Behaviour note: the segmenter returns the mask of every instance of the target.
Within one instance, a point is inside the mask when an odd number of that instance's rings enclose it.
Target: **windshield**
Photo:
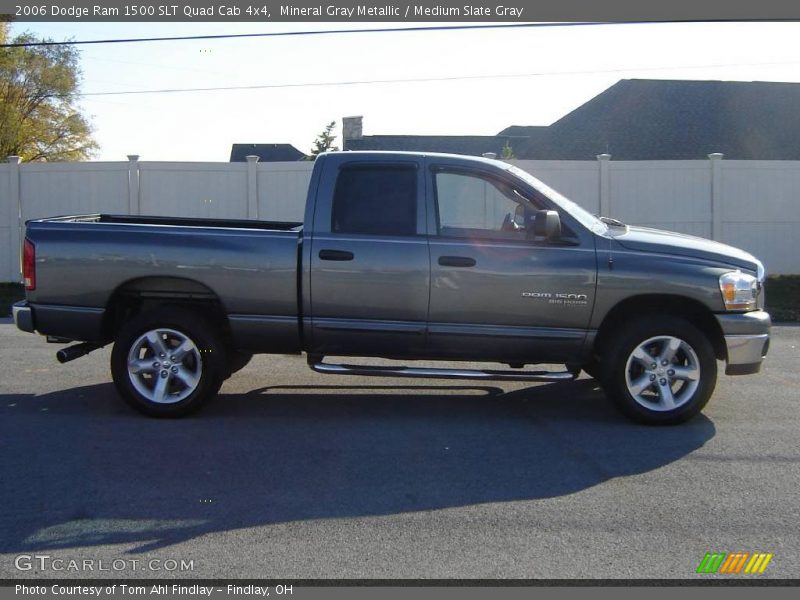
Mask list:
[[[558,206],[572,216],[588,229],[597,233],[604,232],[607,228],[600,220],[589,212],[533,176],[527,172],[513,165],[508,167],[508,172],[523,180],[537,191],[552,201]]]

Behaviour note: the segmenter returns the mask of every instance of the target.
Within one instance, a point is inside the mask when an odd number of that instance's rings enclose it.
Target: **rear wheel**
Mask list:
[[[227,370],[227,361],[217,333],[210,329],[202,317],[190,310],[176,307],[162,307],[141,314],[122,327],[115,341],[111,359],[112,376],[118,392],[129,405],[148,416],[163,417],[178,417],[193,412],[217,393]]]
[[[646,424],[673,424],[683,422],[698,414],[708,402],[716,384],[717,371],[716,358],[711,344],[704,334],[688,321],[680,318],[653,315],[636,319],[623,327],[610,344],[604,382],[607,393],[621,411],[630,418]]]
[[[235,350],[228,350],[227,355],[227,372],[226,379],[242,369],[251,361],[253,354],[251,353]]]

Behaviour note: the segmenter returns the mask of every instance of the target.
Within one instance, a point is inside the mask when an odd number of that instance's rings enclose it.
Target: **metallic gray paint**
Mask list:
[[[684,256],[704,259],[749,270],[755,273],[758,260],[750,254],[740,249],[714,241],[685,234],[649,228],[629,226],[625,229],[610,227],[607,233],[624,247],[631,250],[652,253],[664,253],[673,256]]]
[[[548,247],[525,243],[509,244],[492,241],[442,240],[431,238],[430,247],[432,270],[429,319],[433,323],[446,323],[457,327],[451,329],[433,328],[429,331],[429,350],[436,355],[446,356],[456,350],[459,356],[478,358],[484,351],[493,355],[500,351],[507,360],[528,360],[546,355],[563,344],[553,356],[561,358],[576,354],[582,346],[595,298],[596,272],[594,247]],[[525,297],[522,293],[533,288],[544,291],[559,291],[587,295],[587,302],[578,304],[564,303],[556,304],[554,299]],[[470,268],[440,266],[437,259],[443,255],[458,255],[475,259],[477,266]],[[580,336],[560,337],[558,346],[546,337],[539,337],[539,332],[559,329],[579,331]],[[523,328],[529,335],[521,336],[514,333],[515,328]],[[516,337],[513,342],[503,337]]]
[[[428,329],[428,349],[427,353],[430,357],[453,360],[478,360],[515,363],[562,362],[578,361],[588,332],[584,329],[578,328],[535,327],[499,325],[463,324],[445,323],[430,323]]]
[[[313,352],[328,354],[346,352],[370,352],[388,344],[397,355],[418,354],[424,351],[424,336],[408,339],[405,332],[394,329],[372,330],[348,327],[334,329],[318,326],[332,320],[360,321],[366,324],[377,321],[418,322],[424,328],[428,313],[429,275],[429,252],[425,237],[388,239],[375,236],[341,236],[329,233],[314,236],[311,257],[311,314],[313,331],[310,346]],[[321,260],[318,255],[318,248],[353,252],[354,260],[343,262]],[[381,331],[380,339],[376,339],[376,331]]]
[[[239,314],[230,314],[228,317],[232,336],[238,349],[255,353],[267,351],[274,353],[300,353],[302,349],[302,341],[299,328],[299,322],[296,316],[245,315]]]
[[[281,231],[112,223],[74,222],[53,222],[42,220],[28,223],[27,235],[36,245],[37,289],[27,296],[33,303],[96,307],[105,307],[115,290],[124,284],[146,277],[170,277],[198,282],[215,294],[229,313],[262,314],[297,316],[297,232]]]
[[[705,259],[629,250],[612,239],[598,239],[598,265],[597,296],[590,327],[597,330],[611,310],[622,301],[633,297],[649,295],[664,298],[686,298],[696,301],[712,312],[721,312],[725,311],[718,283],[720,274],[730,271],[730,267]]]
[[[424,326],[428,313],[428,297],[430,282],[429,250],[425,232],[425,191],[422,176],[423,158],[415,155],[354,155],[350,153],[328,154],[321,165],[316,198],[308,200],[315,202],[313,217],[313,237],[305,240],[310,252],[306,254],[310,268],[304,293],[304,303],[311,318],[305,330],[308,334],[307,345],[312,352],[326,354],[392,353],[397,356],[419,355],[425,351],[425,335],[408,336],[408,332],[397,328],[352,327],[353,322],[360,321],[367,325],[383,322],[416,322]],[[417,174],[417,235],[409,236],[359,235],[331,232],[332,199],[340,169],[355,163],[374,165],[399,164],[412,166]],[[330,261],[319,258],[322,250],[353,253],[353,259],[348,261]],[[376,211],[380,209],[380,190],[376,190]],[[336,321],[345,326],[335,327]]]
[[[495,161],[475,161],[467,157],[429,155],[426,160],[427,228],[431,258],[430,323],[427,349],[429,356],[437,358],[482,359],[517,362],[564,361],[577,358],[581,354],[594,301],[597,269],[594,235],[563,211],[558,211],[566,230],[574,235],[573,245],[513,241],[439,237],[438,230],[434,173],[442,171],[473,174],[510,185],[527,198],[533,199],[545,209],[559,209],[547,198],[542,196],[526,182],[509,173],[507,164]],[[532,289],[587,294],[587,304],[550,304],[548,300],[523,297],[522,292]],[[471,267],[441,265],[439,259],[446,256],[474,259],[475,264]],[[566,332],[553,338],[551,333],[559,330]]]

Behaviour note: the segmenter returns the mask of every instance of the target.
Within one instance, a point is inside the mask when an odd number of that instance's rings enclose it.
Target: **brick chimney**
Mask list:
[[[362,125],[363,117],[361,116],[342,117],[342,127],[343,149],[348,149],[348,140],[360,140],[363,136],[363,127]]]

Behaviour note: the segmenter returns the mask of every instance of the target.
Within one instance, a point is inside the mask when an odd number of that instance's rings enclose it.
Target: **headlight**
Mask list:
[[[719,280],[719,284],[725,306],[727,310],[753,310],[757,307],[758,284],[757,278],[739,271],[734,271],[722,275]]]

